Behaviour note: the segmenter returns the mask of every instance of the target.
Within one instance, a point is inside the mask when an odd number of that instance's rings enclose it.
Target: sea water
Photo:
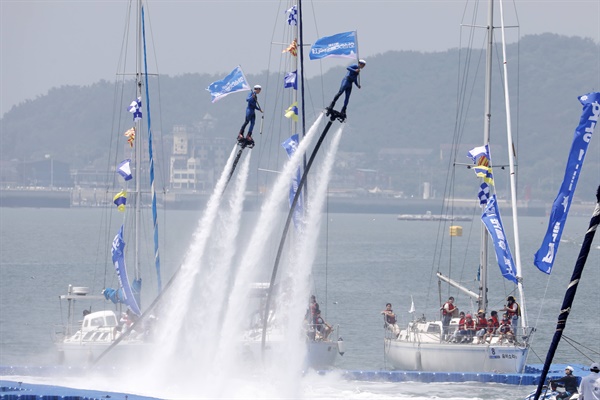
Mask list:
[[[395,215],[367,214],[328,214],[322,222],[318,253],[313,270],[314,292],[328,323],[338,325],[346,347],[346,354],[338,358],[336,368],[351,370],[388,370],[383,353],[383,324],[380,313],[386,302],[391,302],[402,323],[413,317],[408,311],[413,300],[418,314],[425,313],[430,319],[431,297],[436,298],[435,279],[431,278],[437,224],[423,221],[397,221]],[[14,209],[0,208],[0,365],[38,366],[55,364],[56,358],[52,343],[53,324],[61,324],[65,309],[61,309],[58,296],[66,293],[67,285],[86,286],[91,282],[97,287],[109,286],[103,270],[106,261],[96,251],[104,237],[100,237],[97,230],[102,210],[90,208],[58,209]],[[590,218],[570,216],[566,226],[553,274],[548,277],[532,265],[533,253],[539,248],[548,218],[524,217],[520,219],[524,283],[530,323],[538,327],[527,363],[542,363],[551,339],[562,299]],[[378,398],[511,399],[524,397],[532,388],[507,385],[485,384],[357,382],[342,379],[334,372],[322,376],[311,372],[299,377],[293,398]],[[598,344],[589,342],[588,337],[599,329],[600,240],[596,237],[564,335],[598,352]],[[163,225],[167,230],[162,256],[164,276],[169,276],[184,259],[203,211],[169,211]],[[237,398],[281,398],[276,384],[266,376],[257,375],[253,379],[231,376],[229,381],[238,385]],[[74,377],[52,378],[52,384],[66,383],[75,387],[98,388],[115,391],[131,391],[130,382],[87,375],[83,381]],[[555,362],[590,364],[586,355],[563,341],[555,357]],[[241,235],[250,233],[257,217],[256,213],[243,213]],[[143,382],[132,389],[141,394],[173,399],[168,390],[145,393]],[[490,283],[490,292],[504,292],[509,284],[499,280]],[[491,295],[490,309],[500,309],[503,304],[503,295]],[[463,280],[474,279],[473,265],[466,265]],[[468,311],[472,307],[462,295],[457,306]],[[178,393],[178,398],[199,398],[198,393]],[[149,276],[144,285],[152,286],[153,280]],[[147,294],[146,305],[153,296]],[[505,225],[511,225],[505,216]]]

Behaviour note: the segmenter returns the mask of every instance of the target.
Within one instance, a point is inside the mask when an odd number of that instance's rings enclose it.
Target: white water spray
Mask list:
[[[310,292],[309,278],[315,257],[320,221],[330,173],[341,134],[341,129],[336,133],[311,194],[313,198],[307,212],[305,232],[299,237],[282,268],[281,285],[283,295],[275,299],[277,321],[284,334],[278,338],[280,346],[273,346],[268,363],[248,364],[244,350],[248,344],[243,340],[249,321],[249,297],[252,285],[273,266],[266,261],[273,244],[278,242],[281,228],[276,222],[286,201],[290,182],[316,134],[323,119],[322,114],[313,125],[281,172],[264,202],[256,225],[248,240],[238,238],[249,166],[249,155],[243,159],[228,205],[221,199],[229,171],[224,171],[208,204],[169,299],[166,310],[173,310],[161,320],[167,323],[158,340],[162,350],[144,376],[144,387],[152,386],[156,394],[167,393],[169,397],[187,398],[296,397],[301,392],[300,379],[306,354],[305,338],[302,334],[302,319]],[[241,251],[242,257],[236,257],[235,251]],[[242,261],[237,265],[232,261],[238,258]],[[232,154],[227,165],[232,163]]]

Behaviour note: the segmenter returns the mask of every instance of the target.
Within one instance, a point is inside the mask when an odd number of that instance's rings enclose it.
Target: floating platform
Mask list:
[[[452,383],[474,382],[507,384],[520,385],[538,385],[541,373],[543,368],[543,364],[533,364],[525,366],[525,372],[521,374],[489,373],[461,372],[434,372],[412,371],[362,371],[358,370],[352,371],[344,371],[343,378],[350,380],[367,381],[408,382],[439,383],[439,382]],[[548,373],[547,379],[557,379],[564,376],[564,370],[567,364],[553,364]],[[581,377],[589,374],[589,368],[585,366],[576,364],[570,364],[574,369],[574,375]]]
[[[478,373],[442,372],[400,371],[345,370],[341,373],[346,380],[377,382],[414,382],[435,383],[439,382],[454,383],[475,382],[520,385],[538,385],[543,365],[539,364],[527,365],[523,374]],[[122,393],[116,393],[94,390],[76,389],[52,385],[33,384],[0,379],[0,400],[104,400],[111,398],[134,400],[160,400],[156,398]],[[6,378],[11,376],[20,377],[30,376],[37,377],[63,376],[67,373],[80,375],[85,369],[65,367],[34,367],[0,366],[0,376]],[[548,374],[548,379],[557,379],[564,376],[564,369],[568,364],[553,364]],[[571,365],[575,370],[574,374],[580,377],[589,374],[589,367],[572,363]],[[318,372],[324,376],[334,370]]]
[[[161,400],[156,398],[129,394],[101,391],[82,389],[76,389],[59,386],[50,385],[32,384],[21,382],[17,382],[0,380],[0,399],[5,400],[99,400],[116,399],[139,400]]]

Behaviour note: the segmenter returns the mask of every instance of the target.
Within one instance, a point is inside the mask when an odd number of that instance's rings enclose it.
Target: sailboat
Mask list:
[[[141,292],[142,286],[142,264],[153,264],[156,271],[157,294],[162,289],[157,216],[157,201],[154,189],[154,159],[153,155],[149,87],[146,54],[144,8],[141,0],[137,0],[137,14],[127,20],[134,20],[136,24],[135,34],[136,52],[135,57],[136,71],[134,80],[126,79],[127,73],[120,73],[121,79],[117,84],[118,97],[135,96],[131,102],[124,105],[117,115],[126,115],[118,124],[116,136],[121,140],[113,140],[121,151],[113,152],[115,159],[109,162],[109,174],[114,184],[107,188],[107,208],[103,209],[109,216],[103,216],[110,239],[106,245],[113,264],[107,264],[114,273],[114,289],[107,285],[93,292],[89,287],[68,285],[67,295],[61,295],[60,299],[67,302],[67,316],[64,324],[55,330],[55,343],[58,349],[59,361],[70,365],[94,362],[119,342],[116,355],[123,356],[135,353],[136,357],[141,356],[140,346],[148,347],[152,318],[141,320],[142,312]],[[153,260],[142,258],[142,239],[145,235],[151,237]],[[115,215],[122,216],[116,227],[108,225]],[[128,270],[126,260],[133,266],[133,275]],[[150,226],[149,232],[143,231],[142,225]],[[151,210],[151,217],[145,215]],[[125,54],[121,61],[126,62]],[[130,197],[134,202],[127,202]]]
[[[465,312],[475,315],[489,313],[491,308],[488,304],[488,287],[492,290],[502,285],[500,281],[492,286],[487,282],[491,272],[488,267],[488,242],[491,237],[495,246],[497,260],[503,277],[507,279],[511,288],[508,294],[520,304],[521,326],[516,329],[513,325],[511,339],[493,329],[485,339],[475,336],[474,329],[458,326],[462,322],[454,314],[448,326],[443,326],[441,309],[435,308],[440,320],[428,320],[425,316],[411,321],[398,334],[392,329],[386,329],[384,344],[386,362],[394,369],[421,371],[523,373],[529,349],[530,332],[527,323],[527,318],[522,285],[517,216],[514,160],[507,78],[502,5],[500,0],[502,36],[503,41],[505,102],[507,117],[507,132],[509,156],[511,199],[515,247],[514,262],[510,252],[496,200],[492,168],[490,135],[493,39],[494,23],[494,0],[488,0],[486,54],[484,125],[483,146],[478,146],[462,157],[470,156],[474,164],[469,166],[480,178],[479,198],[482,215],[479,255],[479,269],[472,274],[478,275],[477,288],[473,290],[437,270],[439,294],[438,301],[442,302],[442,285],[447,284],[469,297],[473,308]],[[451,226],[450,235],[457,235],[460,227]],[[477,202],[477,189],[473,188],[473,202]],[[454,159],[454,167],[462,162]],[[452,204],[450,195],[447,203]],[[462,335],[453,335],[458,332]]]

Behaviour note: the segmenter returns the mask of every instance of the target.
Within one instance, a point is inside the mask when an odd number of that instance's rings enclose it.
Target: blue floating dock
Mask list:
[[[0,400],[105,400],[109,399],[116,400],[161,400],[156,398],[131,394],[83,389],[77,389],[53,385],[33,384],[22,382],[7,380],[0,380]],[[73,373],[82,373],[76,369],[53,367],[0,367],[0,375],[5,376],[51,376],[59,372],[63,373],[67,370]]]
[[[542,364],[532,364],[525,367],[524,373],[520,374],[488,373],[460,372],[434,372],[412,371],[391,371],[349,370],[343,372],[343,378],[350,380],[364,381],[413,382],[433,383],[438,382],[458,383],[467,382],[495,383],[517,385],[538,385],[543,366]],[[553,364],[548,373],[547,379],[557,379],[564,376],[564,369],[568,364]],[[581,376],[587,375],[589,369],[582,365],[573,364],[572,366],[575,370],[574,375]],[[322,371],[323,375],[328,372]]]
[[[517,374],[459,372],[441,372],[370,370],[348,370],[342,371],[342,376],[348,380],[376,382],[378,381],[387,382],[459,383],[468,382],[495,383],[517,385],[538,385],[543,366],[542,364],[526,365],[524,373]],[[94,390],[76,389],[52,385],[33,384],[8,380],[0,380],[0,400],[104,400],[108,399],[131,400],[161,400],[156,398],[131,394],[107,392]],[[24,376],[47,377],[69,374],[81,374],[86,370],[67,367],[40,367],[0,366],[0,376]],[[555,379],[564,376],[564,370],[567,364],[553,364],[548,374],[548,379]],[[575,376],[583,376],[588,374],[589,370],[587,366],[572,364]],[[320,374],[325,375],[332,371],[319,371]]]

